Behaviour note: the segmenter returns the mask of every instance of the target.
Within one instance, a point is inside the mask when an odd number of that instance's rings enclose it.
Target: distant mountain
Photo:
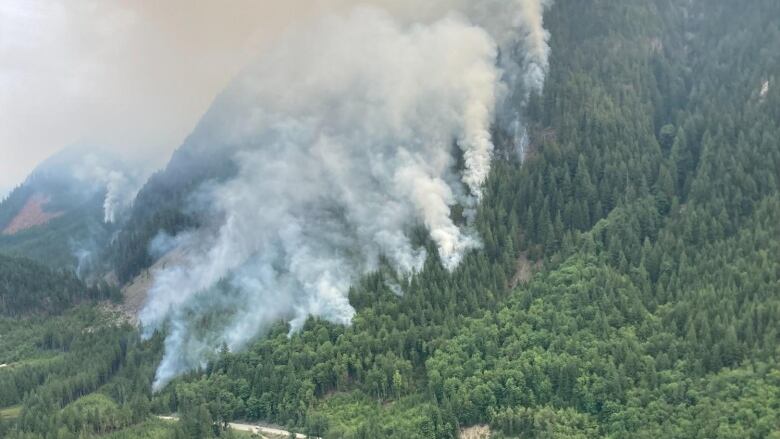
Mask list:
[[[54,268],[69,268],[82,272],[110,238],[118,210],[124,209],[132,194],[121,195],[133,190],[121,186],[131,186],[128,170],[120,162],[106,154],[82,147],[70,147],[61,151],[40,164],[21,185],[12,190],[0,204],[0,253],[13,256],[24,256]]]

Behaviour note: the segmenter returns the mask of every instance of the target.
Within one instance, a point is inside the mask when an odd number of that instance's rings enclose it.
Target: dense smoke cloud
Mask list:
[[[489,172],[492,152],[491,125],[518,87],[541,87],[540,83],[528,83],[523,71],[537,81],[532,65],[546,70],[546,50],[526,54],[541,18],[529,23],[525,4],[540,2],[490,0],[475,7],[465,2],[440,2],[418,22],[399,12],[363,7],[344,13],[328,15],[287,36],[231,83],[201,123],[225,150],[234,151],[239,174],[225,183],[205,187],[196,198],[212,206],[216,225],[170,237],[162,235],[154,241],[152,250],[159,253],[174,248],[175,261],[158,271],[147,303],[139,316],[147,334],[168,325],[165,354],[156,376],[155,389],[166,385],[175,375],[202,364],[221,343],[238,350],[270,324],[281,319],[289,319],[292,332],[299,329],[310,314],[341,324],[350,324],[354,312],[347,299],[348,288],[359,276],[377,269],[383,255],[402,278],[420,270],[427,256],[424,248],[410,238],[411,228],[424,225],[436,247],[443,266],[454,270],[468,250],[479,247],[479,239],[470,227],[453,222],[452,207],[474,208],[481,196],[481,188]]]
[[[0,119],[4,122],[0,137],[0,188],[13,188],[42,160],[71,143],[118,145],[113,151],[161,166],[188,133],[217,94],[249,60],[264,52],[285,29],[330,12],[343,12],[356,4],[371,3],[386,8],[402,22],[437,20],[453,9],[477,18],[478,9],[512,11],[501,14],[482,14],[493,29],[502,29],[496,23],[519,24],[490,34],[497,40],[519,34],[541,69],[534,76],[544,70],[546,46],[540,11],[546,0],[236,0],[228,2],[193,2],[189,0],[152,0],[116,1],[92,0],[5,0],[0,3]]]

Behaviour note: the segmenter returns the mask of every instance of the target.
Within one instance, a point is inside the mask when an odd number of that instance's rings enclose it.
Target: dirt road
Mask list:
[[[269,435],[275,438],[289,438],[291,432],[275,428],[250,424],[234,423],[228,423],[229,427],[234,430],[265,435]],[[175,416],[158,416],[159,419],[173,421],[177,421],[180,419]],[[296,433],[295,437],[299,439],[306,439],[307,435]],[[320,438],[311,438],[314,439],[322,439]]]

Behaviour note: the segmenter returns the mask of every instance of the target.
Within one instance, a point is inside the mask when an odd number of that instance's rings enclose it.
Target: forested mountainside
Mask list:
[[[270,422],[326,438],[455,438],[472,426],[487,425],[493,438],[780,438],[780,144],[780,3],[773,0],[737,1],[681,0],[556,1],[545,17],[552,45],[550,70],[543,94],[532,98],[528,111],[531,122],[531,146],[524,163],[496,158],[476,220],[484,247],[469,254],[452,274],[442,267],[431,244],[427,263],[400,297],[376,273],[353,287],[349,300],[358,312],[348,328],[311,318],[300,332],[288,337],[288,325],[281,322],[244,352],[221,351],[204,369],[179,378],[157,394],[151,392],[154,370],[163,350],[160,335],[141,342],[134,330],[90,308],[75,309],[49,321],[1,319],[0,360],[12,366],[0,369],[0,408],[0,434],[10,438],[133,437],[224,437],[238,434],[222,427],[234,420]],[[159,229],[185,229],[192,218],[175,204],[204,175],[223,175],[217,168],[167,184],[173,164],[144,188],[116,256],[128,277],[151,262],[145,244]],[[155,421],[152,416],[175,413],[182,418],[176,425]]]
[[[117,161],[86,148],[70,147],[59,152],[39,165],[25,181],[0,201],[0,254],[28,258],[55,269],[66,269],[84,272],[99,259],[98,254],[109,240],[113,228],[110,222],[105,221],[107,187],[111,179],[124,178],[116,169],[123,169]]]
[[[0,255],[0,316],[14,317],[33,314],[40,315],[57,314],[77,304],[97,300],[111,299],[117,301],[121,300],[121,294],[117,288],[101,283],[91,286],[84,283],[71,270],[55,270],[28,259],[7,257]]]

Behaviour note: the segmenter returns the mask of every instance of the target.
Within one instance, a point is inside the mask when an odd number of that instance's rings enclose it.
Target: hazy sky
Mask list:
[[[251,54],[257,53],[286,27],[311,13],[319,2],[302,0],[269,1],[233,0],[228,2],[185,0],[2,0],[0,4],[0,192],[22,181],[35,165],[61,148],[74,143],[110,147],[114,150],[148,157],[160,165],[188,134],[214,97],[238,71]]]
[[[0,5],[0,193],[21,182],[37,163],[66,146],[74,144],[105,147],[127,154],[143,157],[160,167],[192,129],[214,98],[250,59],[257,56],[283,32],[313,16],[357,4],[372,3],[391,9],[395,15],[422,19],[434,11],[465,0],[230,0],[1,0]]]

